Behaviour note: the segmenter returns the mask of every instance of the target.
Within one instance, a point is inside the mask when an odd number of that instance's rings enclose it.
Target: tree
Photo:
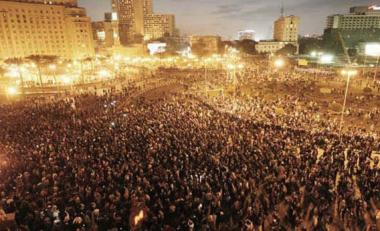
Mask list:
[[[43,87],[42,73],[42,69],[50,64],[52,64],[56,62],[58,58],[57,56],[43,55],[33,55],[26,57],[26,59],[32,62],[36,65],[38,72],[38,76],[41,88],[42,87]]]
[[[201,42],[198,42],[192,45],[191,49],[193,54],[197,56],[202,57],[208,55],[208,53],[205,48],[206,46],[206,45],[203,41],[199,41]]]
[[[242,52],[253,55],[257,54],[255,47],[257,43],[255,41],[246,39],[245,40],[239,41],[237,41],[237,49]]]
[[[291,44],[286,44],[288,45],[284,45],[286,46],[276,52],[277,55],[288,55],[295,54],[297,51],[297,47]]]
[[[323,40],[320,38],[300,38],[299,41],[299,53],[302,54],[309,54],[315,51],[319,51],[323,49]]]

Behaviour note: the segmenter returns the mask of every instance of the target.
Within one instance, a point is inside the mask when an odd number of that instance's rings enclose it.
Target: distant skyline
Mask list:
[[[220,35],[226,39],[235,39],[239,30],[252,29],[256,31],[256,39],[268,39],[272,38],[273,28],[273,22],[280,16],[281,10],[281,0],[153,0],[154,11],[160,13],[171,13],[176,15],[176,25],[180,30],[181,34],[215,34]],[[363,5],[372,5],[376,4],[380,5],[380,1],[356,0],[283,0],[286,15],[298,15],[301,19],[301,35],[310,34],[322,34],[325,26],[327,16],[336,13],[344,13],[348,12],[349,7]],[[87,13],[94,21],[103,20],[105,12],[111,11],[111,0],[79,0],[79,4],[87,9]]]

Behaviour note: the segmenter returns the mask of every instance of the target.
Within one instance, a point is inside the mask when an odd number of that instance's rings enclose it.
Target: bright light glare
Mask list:
[[[98,73],[99,76],[103,78],[105,78],[110,77],[110,73],[106,70],[100,70]]]
[[[228,63],[227,68],[231,70],[234,69],[235,69],[235,65],[231,64],[229,64]]]
[[[320,61],[321,64],[329,64],[333,63],[334,57],[335,56],[328,54],[323,55],[321,56],[319,61]]]
[[[62,79],[63,83],[66,84],[71,84],[72,83],[72,79],[71,78],[67,76],[63,76]]]
[[[8,87],[7,90],[7,94],[10,95],[14,95],[18,94],[18,89],[15,87]]]
[[[358,73],[358,71],[354,69],[343,69],[341,72],[342,75],[347,76],[351,76],[349,77],[356,76]]]
[[[286,62],[282,59],[278,59],[276,60],[275,60],[274,64],[276,68],[280,68],[284,67],[285,63]]]
[[[56,70],[57,66],[54,64],[50,64],[49,67],[50,70]]]
[[[373,56],[377,57],[380,56],[380,43],[367,43],[365,46],[365,54],[368,56]]]
[[[8,76],[14,78],[18,77],[19,75],[19,70],[16,68],[14,67],[10,69],[9,70],[7,73]]]

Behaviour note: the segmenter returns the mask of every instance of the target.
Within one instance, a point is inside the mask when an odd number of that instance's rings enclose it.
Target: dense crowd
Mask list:
[[[200,98],[176,94],[166,98],[129,100],[132,95],[139,92],[139,88],[128,88],[119,93],[105,92],[104,96],[85,95],[50,101],[28,101],[0,107],[0,155],[4,161],[0,166],[0,196],[2,211],[15,214],[16,225],[22,230],[270,230],[380,230],[380,171],[377,159],[373,159],[373,151],[380,150],[380,142],[371,135],[346,134],[340,139],[333,127],[327,130],[322,123],[314,123],[312,108],[298,115],[284,117],[275,112],[276,104],[263,107],[262,99],[256,98],[248,102],[254,104],[242,112],[251,110],[250,117],[239,116],[221,111],[216,102],[206,102]],[[287,113],[297,106],[290,104]]]

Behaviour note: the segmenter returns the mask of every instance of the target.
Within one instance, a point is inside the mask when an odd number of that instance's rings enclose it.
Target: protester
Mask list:
[[[122,93],[107,92],[102,97],[90,94],[49,101],[32,100],[0,107],[0,141],[4,155],[8,157],[7,164],[1,166],[0,197],[2,208],[7,213],[15,212],[17,225],[22,230],[215,230],[377,230],[380,196],[380,170],[372,156],[372,151],[379,150],[380,142],[373,136],[347,132],[340,139],[336,126],[327,122],[316,122],[313,112],[316,106],[312,104],[308,109],[298,110],[293,98],[278,99],[271,105],[259,97],[240,102],[236,114],[224,109],[234,104],[228,97],[223,104],[219,101],[205,100],[192,94],[169,94],[152,100],[148,95],[132,98],[136,94],[141,94],[141,88],[125,88]],[[282,116],[274,112],[281,105],[287,105]],[[183,79],[197,79],[195,75]]]

